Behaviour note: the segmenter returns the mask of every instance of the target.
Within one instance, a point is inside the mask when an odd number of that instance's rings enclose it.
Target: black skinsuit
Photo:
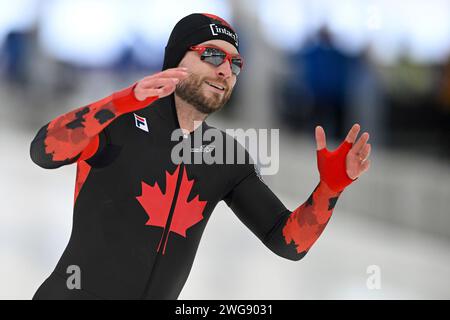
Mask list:
[[[224,200],[246,226],[269,248],[277,254],[291,260],[300,260],[307,252],[297,252],[294,243],[287,244],[282,234],[282,228],[291,213],[261,180],[251,161],[244,164],[175,164],[171,159],[171,150],[179,141],[171,141],[171,133],[179,127],[173,94],[133,112],[110,115],[104,110],[97,112],[95,116],[99,123],[108,123],[98,135],[97,144],[88,158],[83,160],[78,156],[64,160],[54,160],[56,154],[48,151],[49,145],[56,143],[49,140],[49,125],[44,126],[33,141],[31,147],[31,156],[34,162],[45,168],[56,168],[62,165],[77,162],[77,180],[74,209],[73,229],[69,243],[54,271],[35,294],[34,299],[177,299],[188,277],[202,234],[210,216],[219,201]],[[84,129],[95,126],[84,117],[93,110],[92,104],[80,109],[65,126],[65,130]],[[68,267],[74,265],[79,266],[81,273],[81,289],[68,289],[66,285]],[[238,148],[244,148],[224,132],[216,131]],[[204,123],[195,130],[218,130]],[[65,143],[76,143],[65,137],[56,137]],[[202,146],[194,144],[194,139],[187,139],[197,151]],[[147,131],[142,129],[142,117],[146,123]],[[214,142],[202,142],[215,147]]]

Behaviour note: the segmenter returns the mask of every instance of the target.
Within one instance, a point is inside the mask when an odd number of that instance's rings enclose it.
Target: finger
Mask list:
[[[159,74],[154,75],[156,76],[157,75],[160,77],[171,77],[184,78],[188,76],[189,74],[190,73],[186,70],[188,69],[175,69],[171,70],[169,69],[164,71]]]
[[[180,80],[176,78],[153,78],[142,82],[140,86],[144,89],[155,89],[174,84],[177,84]]]
[[[352,151],[356,153],[360,153],[362,147],[365,145],[369,138],[369,134],[366,132],[364,132],[360,137],[357,142],[353,145],[352,150]]]
[[[175,91],[176,86],[174,83],[173,85],[169,85],[162,88],[159,90],[162,90],[162,93],[160,94],[160,98],[170,95],[171,93]]]
[[[179,70],[186,71],[190,70],[186,67],[183,67],[179,66],[181,67],[176,67],[167,69],[163,71],[162,72],[174,70]]]
[[[367,171],[370,167],[371,161],[369,160],[364,161],[361,165],[361,173],[363,173]]]
[[[178,79],[178,81],[180,81],[185,79],[189,76],[188,75],[187,73],[172,73],[172,77],[157,75],[144,78],[141,82],[144,84],[150,84],[156,81],[163,79]]]
[[[166,70],[159,72],[163,75],[167,75],[167,73],[170,77],[170,74],[174,73],[178,73],[180,72],[185,73],[189,73],[189,72],[188,68],[184,67],[176,67],[178,68],[174,68],[166,69]]]
[[[170,69],[163,71],[146,77],[142,80],[146,80],[158,78],[176,78],[183,79],[189,76],[189,73],[183,69]]]
[[[169,95],[175,91],[176,85],[177,84],[172,84],[163,87],[157,90],[160,90],[159,97],[161,98]]]
[[[352,144],[354,143],[358,134],[360,130],[360,125],[355,123],[349,131],[345,139],[348,142]]]
[[[362,149],[359,154],[359,158],[362,160],[366,160],[369,157],[371,149],[371,145],[366,143]]]
[[[155,87],[141,90],[143,94],[148,97],[157,96],[161,98],[170,94],[175,90],[176,84],[172,82],[169,82],[169,83],[163,86]]]
[[[315,136],[316,140],[317,150],[322,150],[320,149],[326,148],[326,136],[324,130],[321,126],[317,126],[315,130]]]
[[[163,89],[147,89],[149,90],[145,90],[141,91],[141,95],[143,96],[143,98],[139,100],[142,101],[150,97],[161,97],[162,92],[163,94]]]
[[[164,91],[163,89],[147,89],[149,90],[144,90],[143,93],[146,97],[156,97],[154,96],[161,97]]]
[[[178,67],[174,68],[170,68],[159,72],[154,74],[155,75],[159,74],[163,75],[168,74],[175,72],[188,72],[188,68],[184,67]]]

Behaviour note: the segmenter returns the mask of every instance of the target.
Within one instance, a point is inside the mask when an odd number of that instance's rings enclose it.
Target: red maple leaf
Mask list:
[[[79,161],[77,164],[77,168],[76,181],[75,188],[74,203],[76,202],[78,195],[88,176],[91,169],[91,168],[87,163],[83,161]]]
[[[179,170],[179,165],[172,175],[166,170],[166,189],[164,195],[156,181],[154,187],[142,181],[142,192],[141,196],[136,197],[146,212],[149,217],[146,225],[161,227],[165,230],[175,192]],[[200,201],[198,195],[190,201],[187,201],[195,180],[188,180],[185,167],[183,169],[182,178],[175,207],[169,227],[169,231],[164,244],[163,253],[164,254],[167,241],[171,232],[174,232],[186,238],[186,230],[203,219],[203,211],[208,201]],[[163,232],[157,251],[159,251],[165,232]]]

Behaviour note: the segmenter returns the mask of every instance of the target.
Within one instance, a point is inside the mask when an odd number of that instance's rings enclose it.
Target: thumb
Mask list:
[[[316,140],[317,150],[322,150],[320,149],[326,148],[326,138],[324,130],[321,126],[317,126],[315,130],[315,136]]]

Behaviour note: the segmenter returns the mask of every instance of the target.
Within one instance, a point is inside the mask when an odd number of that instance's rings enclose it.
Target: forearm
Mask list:
[[[64,114],[51,121],[46,125],[40,129],[31,144],[30,153],[32,160],[41,167],[48,168],[56,168],[62,165],[72,163],[83,157],[87,157],[93,154],[98,144],[97,135],[115,119],[123,114],[143,108],[157,99],[157,97],[151,97],[141,102],[135,98],[133,91],[135,84],[98,101]]]
[[[282,257],[296,261],[302,259],[320,236],[328,223],[341,192],[337,192],[330,189],[325,182],[320,182],[315,189],[306,202],[305,202],[292,212],[288,211],[282,216],[278,222],[266,236],[265,243],[273,252]]]
[[[284,225],[282,231],[283,237],[286,244],[294,243],[297,252],[299,254],[307,252],[320,236],[328,223],[330,219],[336,203],[340,195],[340,192],[336,192],[330,189],[325,182],[320,182],[307,201],[300,206],[295,210],[291,214]]]
[[[289,211],[266,185],[259,180],[256,173],[248,176],[244,181],[239,183],[227,196],[226,202],[237,215],[263,242],[268,248],[281,257],[296,261],[304,257],[322,233],[329,221],[339,197],[345,188],[355,181],[362,171],[367,170],[368,166],[361,160],[367,157],[371,148],[364,147],[369,135],[364,133],[353,148],[352,146],[359,131],[359,126],[354,125],[345,140],[335,151],[330,151],[326,148],[324,132],[316,129],[316,139],[318,143],[317,157],[320,176],[320,182],[306,202],[293,211]],[[352,173],[350,178],[349,171]]]

